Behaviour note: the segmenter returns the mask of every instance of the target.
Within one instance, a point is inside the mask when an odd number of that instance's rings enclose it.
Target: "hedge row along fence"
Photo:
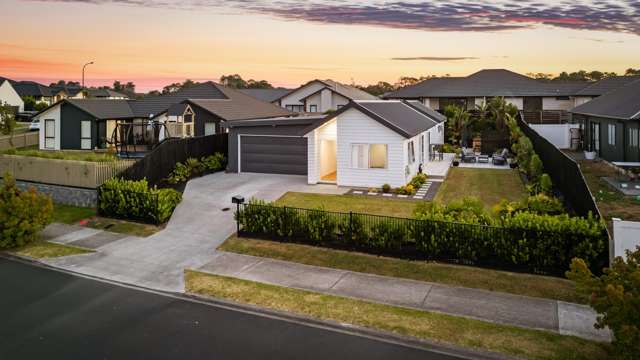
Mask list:
[[[134,181],[117,178],[113,178],[105,182],[102,186],[98,188],[98,211],[100,215],[116,218],[127,219],[131,219],[154,224],[160,224],[169,220],[175,208],[180,202],[182,198],[182,194],[176,190],[170,189],[159,189],[149,186],[147,180]]]
[[[344,213],[276,206],[260,202],[251,202],[239,205],[236,217],[240,236],[251,236],[359,251],[402,258],[445,261],[461,264],[499,268],[510,270],[561,276],[568,270],[573,257],[583,258],[598,274],[604,265],[603,258],[606,236],[598,222],[580,218],[567,218],[564,225],[505,220],[500,227],[439,221],[389,217],[356,213]]]

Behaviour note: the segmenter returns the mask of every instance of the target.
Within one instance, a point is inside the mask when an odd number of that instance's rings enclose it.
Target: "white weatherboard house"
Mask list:
[[[16,91],[9,80],[0,78],[0,104],[9,104],[9,105],[17,108],[19,112],[24,111],[24,103],[20,96]]]
[[[308,154],[308,183],[313,184],[321,182],[335,182],[338,186],[361,187],[379,187],[386,184],[396,187],[404,185],[418,173],[420,164],[428,163],[431,144],[444,144],[444,119],[441,115],[417,102],[399,101],[354,101],[339,111],[314,125],[306,135]]]
[[[342,107],[347,105],[350,101],[367,100],[377,100],[378,98],[353,86],[342,84],[332,80],[313,80],[298,88],[287,93],[275,101],[282,107],[295,112],[323,113],[332,110],[338,110]]]

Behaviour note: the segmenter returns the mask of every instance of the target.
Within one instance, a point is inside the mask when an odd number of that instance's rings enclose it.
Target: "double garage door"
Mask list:
[[[247,172],[300,175],[307,175],[307,139],[303,137],[254,136],[240,136],[240,172]]]

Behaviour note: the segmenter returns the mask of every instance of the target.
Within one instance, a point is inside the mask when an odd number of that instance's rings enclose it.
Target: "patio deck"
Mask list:
[[[437,160],[425,162],[423,165],[423,173],[428,175],[430,179],[433,177],[441,178],[445,178],[451,166],[452,161],[453,161],[455,154],[451,153],[444,153],[443,156],[443,160]]]

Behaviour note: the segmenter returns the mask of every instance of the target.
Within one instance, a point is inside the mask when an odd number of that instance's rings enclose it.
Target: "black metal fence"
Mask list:
[[[273,239],[366,252],[381,255],[412,259],[435,260],[470,265],[561,276],[568,270],[571,259],[577,257],[585,259],[597,273],[602,267],[606,235],[571,231],[556,231],[542,230],[543,226],[513,227],[502,227],[429,220],[408,219],[366,214],[334,212],[249,203],[239,205],[236,215],[239,236],[263,237]]]
[[[139,180],[146,178],[151,186],[158,184],[162,179],[166,178],[175,167],[176,163],[186,161],[189,157],[198,158],[211,155],[217,153],[223,153],[226,157],[228,153],[228,134],[227,133],[212,135],[179,139],[169,139],[162,143],[134,165],[121,173],[119,176],[125,179],[132,180]]]
[[[561,151],[546,139],[540,135],[521,119],[519,117],[518,122],[519,126],[523,132],[531,141],[535,151],[543,162],[545,172],[549,174],[555,186],[562,194],[565,200],[576,214],[580,216],[586,216],[590,213],[596,216],[601,217],[600,213],[593,196],[590,191],[578,164],[572,159]]]

